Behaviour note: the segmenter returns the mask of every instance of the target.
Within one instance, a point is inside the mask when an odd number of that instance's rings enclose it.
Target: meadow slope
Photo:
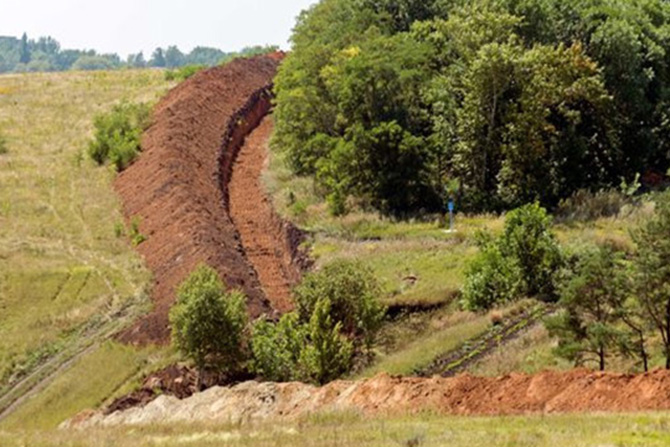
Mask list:
[[[125,231],[119,204],[111,185],[116,174],[106,167],[97,167],[86,155],[87,143],[92,135],[94,115],[108,110],[119,101],[154,101],[173,85],[166,82],[161,71],[134,71],[8,75],[0,76],[0,131],[7,139],[8,152],[0,157],[0,410],[38,384],[38,395],[24,401],[5,423],[12,425],[51,426],[85,407],[98,405],[162,354],[154,350],[139,351],[104,341],[148,309],[147,291],[150,275],[124,236]],[[16,385],[15,394],[6,395]],[[45,376],[54,379],[43,383]]]

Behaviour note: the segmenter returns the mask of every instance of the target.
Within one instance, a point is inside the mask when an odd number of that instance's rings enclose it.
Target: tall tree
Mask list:
[[[21,39],[20,43],[19,52],[19,57],[20,63],[27,64],[31,61],[31,55],[29,45],[27,34],[24,32]]]
[[[150,60],[149,65],[152,67],[156,67],[161,68],[166,66],[166,62],[164,54],[163,49],[159,47],[154,50],[154,51]]]
[[[172,68],[182,66],[185,62],[185,58],[183,53],[175,46],[171,46],[166,49],[165,55],[165,67]]]
[[[638,254],[635,260],[637,271],[636,291],[638,299],[642,306],[648,319],[658,331],[664,347],[664,354],[666,358],[666,369],[670,369],[670,191],[659,196],[656,201],[655,215],[639,229],[633,233],[633,238],[637,245]]]

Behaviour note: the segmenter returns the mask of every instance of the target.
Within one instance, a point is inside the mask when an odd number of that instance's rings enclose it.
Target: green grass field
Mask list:
[[[28,388],[82,350],[88,353],[74,362],[74,368],[85,366],[86,373],[65,381],[72,370],[67,368],[44,390],[20,408],[17,421],[35,426],[48,427],[84,408],[101,402],[137,371],[138,365],[146,361],[147,353],[127,349],[109,351],[113,369],[99,358],[107,345],[98,347],[98,343],[134,318],[149,305],[146,291],[150,277],[139,258],[124,238],[118,236],[116,228],[123,222],[111,183],[115,175],[108,167],[96,167],[86,156],[87,143],[92,134],[94,116],[120,101],[156,101],[170,86],[159,71],[133,71],[7,75],[0,76],[0,132],[7,140],[7,153],[0,155],[0,396],[12,385],[29,376]]]

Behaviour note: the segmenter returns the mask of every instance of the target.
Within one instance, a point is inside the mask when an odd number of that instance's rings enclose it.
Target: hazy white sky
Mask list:
[[[31,38],[49,35],[58,40],[63,48],[94,49],[100,52],[115,52],[123,56],[143,50],[147,58],[156,46],[176,45],[185,52],[198,45],[215,47],[227,51],[238,50],[245,46],[259,44],[276,44],[288,49],[287,41],[299,12],[313,4],[316,0],[132,0],[0,0],[0,35],[20,36],[25,30]]]

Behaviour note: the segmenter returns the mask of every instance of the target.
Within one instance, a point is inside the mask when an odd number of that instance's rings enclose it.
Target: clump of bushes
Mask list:
[[[94,139],[90,142],[88,150],[90,157],[100,165],[110,162],[116,167],[117,171],[121,171],[127,168],[137,157],[141,150],[140,142],[142,133],[149,124],[150,108],[147,104],[139,104],[124,102],[113,107],[111,112],[96,116],[94,123],[95,130]]]
[[[225,287],[214,270],[205,266],[199,267],[179,288],[177,302],[170,314],[173,342],[183,356],[193,361],[200,370],[231,374],[249,370],[268,380],[279,381],[298,380],[320,384],[329,382],[351,371],[357,354],[361,354],[371,347],[384,315],[384,308],[376,301],[380,288],[371,272],[357,262],[339,261],[307,276],[296,292],[298,310],[284,315],[277,323],[261,318],[248,328],[244,296],[239,292],[225,292]]]
[[[342,329],[347,335],[364,340],[369,346],[372,342],[375,334],[379,328],[385,311],[376,299],[382,292],[371,270],[358,262],[340,260],[326,266],[319,272],[307,276],[294,292],[297,310],[302,321],[307,322],[322,302],[326,300],[330,302],[330,315],[333,321],[342,325]]]
[[[276,325],[261,319],[254,325],[251,345],[253,354],[253,370],[267,380],[280,381],[298,380],[323,384],[333,380],[350,371],[353,361],[354,343],[342,333],[342,322],[334,323],[331,314],[332,307],[328,298],[320,301],[307,322],[301,321],[298,313],[290,313],[283,316]]]
[[[478,310],[489,309],[495,305],[515,300],[522,297],[537,297],[544,300],[554,300],[556,296],[556,278],[563,262],[561,253],[555,237],[551,231],[551,220],[545,209],[536,204],[530,204],[510,212],[507,216],[503,233],[500,237],[494,238],[487,234],[480,234],[478,240],[481,251],[468,267],[463,292],[463,303],[468,310]]]
[[[195,64],[191,65],[188,65],[170,70],[165,70],[165,81],[176,81],[180,82],[184,81],[199,72],[207,68],[208,67],[204,65],[200,65]]]
[[[300,380],[324,384],[352,370],[354,355],[370,349],[382,322],[385,311],[377,299],[381,291],[373,273],[358,262],[338,261],[318,272],[308,275],[295,291],[296,311],[284,316],[276,325],[262,320],[254,325],[251,344],[253,353],[255,371],[264,378],[277,381]]]

